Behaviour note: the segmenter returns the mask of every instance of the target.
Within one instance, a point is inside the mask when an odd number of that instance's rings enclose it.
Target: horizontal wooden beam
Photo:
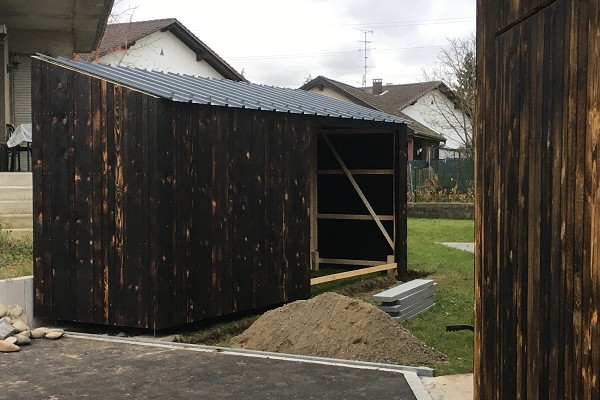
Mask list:
[[[345,134],[389,134],[394,132],[387,129],[366,129],[358,127],[354,129],[350,128],[351,129],[347,129],[339,128],[341,129],[321,130],[317,131],[316,134],[328,135]]]
[[[379,260],[359,260],[351,259],[323,258],[319,258],[318,260],[320,264],[346,265],[373,266],[381,265],[383,261]]]
[[[373,216],[369,215],[345,214],[344,214],[317,214],[317,219],[344,220],[366,220],[371,221]],[[378,218],[383,221],[393,221],[395,216],[391,215],[378,215]]]
[[[393,169],[350,169],[349,172],[353,175],[393,175]],[[343,175],[346,173],[341,169],[324,169],[320,170],[316,170],[318,175]]]
[[[378,272],[392,270],[396,270],[397,266],[394,262],[390,264],[385,264],[371,267],[363,268],[352,271],[345,272],[333,274],[328,275],[311,279],[310,282],[311,286],[324,283],[357,276]]]

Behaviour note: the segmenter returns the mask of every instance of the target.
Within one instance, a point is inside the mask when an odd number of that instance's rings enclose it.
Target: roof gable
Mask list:
[[[149,35],[159,31],[169,31],[188,47],[196,53],[196,61],[204,60],[225,78],[238,81],[246,81],[246,79],[197,37],[175,18],[168,18],[156,20],[131,22],[107,25],[104,36],[96,51],[89,53],[81,54],[81,58],[87,61],[92,61],[111,52],[126,49],[133,45],[137,41]]]
[[[321,85],[330,89],[356,103],[377,110],[390,114],[398,116],[407,121],[408,125],[417,135],[431,139],[445,142],[446,138],[416,121],[402,112],[402,109],[411,104],[425,94],[439,86],[442,82],[438,81],[404,85],[391,85],[384,86],[384,93],[381,95],[372,95],[369,89],[357,88],[323,76],[319,76],[300,87],[303,90],[309,90],[314,87]],[[386,91],[392,86],[392,90]]]
[[[335,99],[315,93],[297,89],[282,88],[223,79],[208,78],[155,71],[70,60],[65,58],[53,58],[38,54],[39,59],[67,68],[71,69],[140,91],[148,94],[178,102],[202,104],[234,108],[242,108],[329,117],[396,123],[407,123],[402,118],[358,105]]]
[[[431,91],[445,85],[440,81],[430,81],[428,82],[422,82],[406,84],[388,85],[383,86],[383,92],[379,95],[377,95],[383,102],[395,104],[396,107],[403,109],[417,101],[417,100]],[[364,89],[372,96],[372,87],[368,87]]]

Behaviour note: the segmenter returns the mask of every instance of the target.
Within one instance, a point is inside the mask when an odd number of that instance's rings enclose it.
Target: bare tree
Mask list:
[[[108,20],[108,24],[113,24],[120,23],[124,21],[131,22],[135,11],[139,6],[139,4],[133,6],[130,1],[122,0],[115,0],[110,14]]]
[[[428,106],[430,113],[431,124],[435,125],[442,130],[453,132],[459,140],[461,153],[469,158],[474,154],[473,131],[473,120],[475,113],[476,77],[475,36],[472,34],[465,38],[448,39],[449,45],[441,50],[433,67],[423,72],[426,80],[431,81],[435,80],[443,82],[449,90],[441,89],[447,97],[439,96],[432,96],[432,101]]]

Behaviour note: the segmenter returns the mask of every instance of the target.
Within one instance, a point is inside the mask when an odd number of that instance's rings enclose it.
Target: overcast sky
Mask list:
[[[132,21],[175,17],[212,49],[252,82],[279,86],[298,87],[310,76],[322,75],[356,86],[362,86],[364,70],[364,31],[373,31],[366,34],[367,46],[367,84],[370,85],[373,78],[381,78],[384,83],[406,83],[422,81],[422,69],[433,64],[441,46],[447,44],[446,38],[464,37],[475,31],[475,0],[239,0],[192,1],[188,0],[116,0],[116,7],[122,10],[133,7]],[[123,16],[121,21],[126,22],[129,17]]]

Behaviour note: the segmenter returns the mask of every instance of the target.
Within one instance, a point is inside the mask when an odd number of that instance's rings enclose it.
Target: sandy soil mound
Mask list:
[[[446,360],[445,356],[420,341],[385,313],[371,304],[334,293],[328,292],[309,300],[294,302],[264,314],[247,330],[233,339],[232,347],[274,352],[319,356],[346,359],[399,364],[422,365]]]

